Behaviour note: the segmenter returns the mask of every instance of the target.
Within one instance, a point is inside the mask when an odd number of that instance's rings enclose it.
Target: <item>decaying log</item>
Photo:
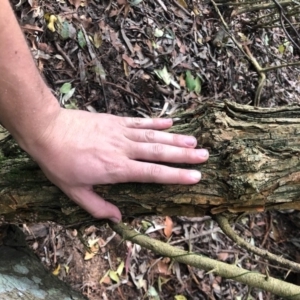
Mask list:
[[[208,148],[210,152],[210,158],[207,163],[195,167],[202,171],[203,177],[200,183],[192,186],[147,184],[132,183],[102,186],[98,186],[94,189],[105,198],[119,206],[125,216],[132,216],[150,214],[197,216],[205,214],[225,212],[237,213],[259,211],[266,209],[300,209],[300,106],[289,106],[271,109],[250,107],[227,102],[216,104],[204,104],[193,110],[186,111],[176,116],[176,122],[172,132],[194,135],[198,141],[198,146]],[[5,150],[5,144],[1,146],[3,154],[0,158],[0,210],[3,217],[6,221],[19,220],[32,221],[51,220],[58,221],[63,224],[73,224],[91,220],[90,216],[70,201],[55,187],[47,180],[35,164],[28,158],[9,158],[10,151]],[[190,168],[195,166],[184,166]]]

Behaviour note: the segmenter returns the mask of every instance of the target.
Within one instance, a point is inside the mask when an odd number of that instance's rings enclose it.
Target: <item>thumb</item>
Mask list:
[[[89,213],[95,218],[100,219],[108,219],[116,223],[121,222],[122,218],[120,210],[114,205],[106,201],[97,194],[91,189],[85,188],[80,188],[73,194],[73,198],[76,203]]]

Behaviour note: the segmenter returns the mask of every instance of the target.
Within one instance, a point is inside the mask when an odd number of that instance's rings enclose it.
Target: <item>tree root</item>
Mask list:
[[[252,272],[245,269],[240,268],[236,266],[217,261],[198,254],[182,250],[160,241],[151,238],[127,227],[122,223],[116,224],[110,223],[110,227],[119,234],[126,240],[129,240],[160,255],[171,258],[181,263],[208,271],[210,273],[214,273],[226,279],[233,279],[237,281],[248,285],[252,287],[258,288],[288,299],[300,299],[300,287],[256,272]]]

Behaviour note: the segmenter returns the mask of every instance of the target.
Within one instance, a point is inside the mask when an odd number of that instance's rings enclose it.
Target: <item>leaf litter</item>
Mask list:
[[[95,112],[107,112],[122,116],[162,117],[209,100],[220,101],[227,99],[240,103],[252,104],[259,79],[251,65],[224,31],[212,5],[206,1],[167,0],[152,1],[134,0],[103,1],[93,0],[28,1],[12,1],[21,25],[39,69],[63,106],[70,109],[83,109]],[[244,299],[248,294],[248,299],[278,299],[260,290],[250,290],[243,285],[188,266],[180,265],[167,258],[160,257],[132,243],[123,241],[104,226],[72,229],[51,223],[24,225],[28,240],[45,265],[56,275],[87,295],[90,300],[110,299]],[[210,217],[194,218],[156,216],[134,219],[132,225],[138,231],[182,248],[223,261],[282,278],[297,283],[297,277],[284,269],[270,264],[240,248],[228,240]],[[244,217],[242,222],[235,224],[236,232],[252,243],[296,261],[299,257],[296,249],[300,247],[300,239],[294,224],[299,223],[297,213],[283,214],[274,212]],[[283,39],[284,31],[278,27],[255,31],[255,36],[248,34],[249,14],[235,15],[230,18],[226,17],[232,31],[241,42],[249,45],[253,54],[262,66],[275,66],[287,61],[298,61],[299,55],[291,43]],[[266,85],[262,92],[261,105],[267,107],[298,103],[300,98],[299,65],[292,68],[283,68],[268,72]]]

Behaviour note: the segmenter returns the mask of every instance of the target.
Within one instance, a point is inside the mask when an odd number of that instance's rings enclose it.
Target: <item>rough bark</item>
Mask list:
[[[60,299],[65,300],[88,300],[84,296],[74,291],[67,285],[47,271],[38,259],[28,247],[26,243],[25,238],[22,232],[17,226],[11,225],[0,227],[0,299],[10,300],[17,299],[48,300]]]
[[[210,213],[214,214],[224,212],[238,213],[256,211],[273,208],[279,209],[300,208],[300,106],[293,106],[270,109],[262,108],[255,108],[226,102],[218,104],[208,104],[202,105],[195,109],[176,115],[176,125],[172,128],[172,132],[192,134],[197,138],[199,147],[207,147],[211,153],[208,163],[196,166],[203,174],[203,178],[200,183],[192,186],[147,184],[134,183],[102,186],[97,186],[95,190],[106,199],[118,205],[125,216],[153,214],[197,216]],[[73,224],[92,220],[89,216],[70,201],[55,187],[46,179],[36,165],[28,158],[9,158],[11,148],[5,150],[5,145],[1,145],[4,154],[0,158],[0,211],[5,220],[10,221],[18,219],[28,221],[54,220],[64,224]],[[193,166],[185,166],[189,168],[196,168]]]

